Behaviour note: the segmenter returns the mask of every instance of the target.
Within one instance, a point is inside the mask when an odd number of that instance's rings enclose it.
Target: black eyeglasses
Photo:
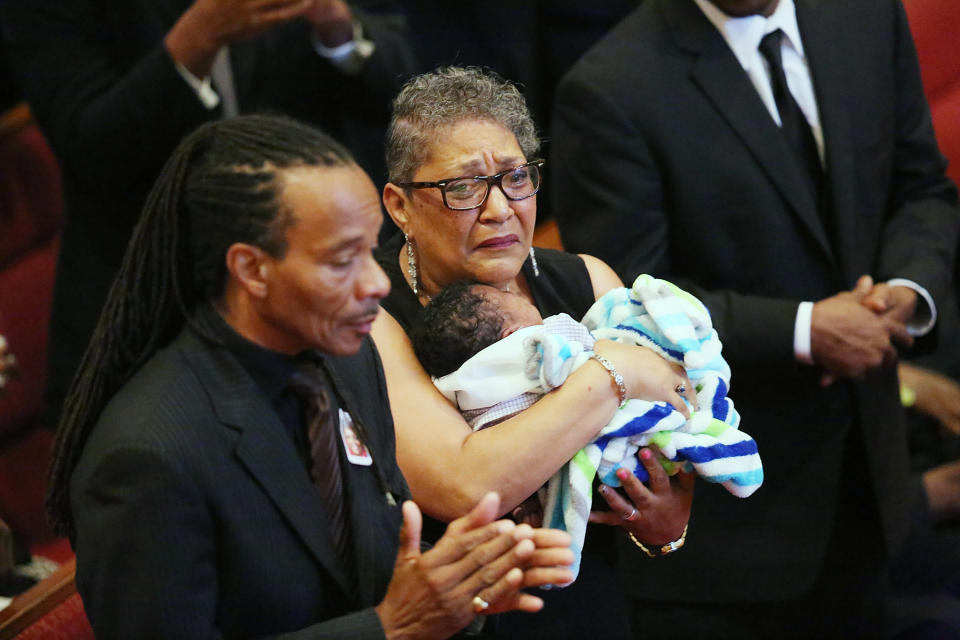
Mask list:
[[[516,201],[525,199],[537,194],[541,184],[541,169],[546,161],[537,159],[490,176],[464,176],[432,182],[406,182],[396,183],[399,187],[416,189],[425,188],[435,188],[440,189],[444,205],[451,210],[461,211],[473,209],[481,206],[485,203],[492,185],[499,186],[507,200]]]

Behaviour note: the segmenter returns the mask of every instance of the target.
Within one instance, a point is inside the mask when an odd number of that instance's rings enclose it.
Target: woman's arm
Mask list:
[[[503,512],[508,512],[534,492],[596,434],[612,415],[618,404],[616,390],[611,384],[609,374],[600,366],[583,366],[573,373],[562,387],[544,397],[530,408],[490,429],[473,432],[457,410],[436,388],[417,360],[407,336],[398,323],[387,312],[381,312],[373,327],[373,335],[382,359],[397,436],[397,457],[415,500],[427,514],[447,522],[466,513],[487,491],[496,491],[501,494]]]
[[[637,452],[651,479],[646,486],[631,474],[618,473],[627,496],[623,497],[613,490],[605,486],[600,486],[600,492],[613,511],[607,512],[592,512],[591,521],[624,528],[638,539],[653,544],[660,545],[679,539],[689,517],[695,478],[693,474],[681,472],[669,479],[649,449],[644,448]],[[593,284],[595,297],[598,298],[612,289],[623,285],[618,275],[602,260],[586,254],[579,254],[584,261]],[[687,381],[688,397],[692,404],[696,402],[693,386]],[[637,519],[637,512],[643,515]]]
[[[682,381],[685,385],[686,391],[684,395],[691,405],[695,407],[697,400],[694,386],[690,382],[683,367],[677,364],[669,364],[677,377],[665,377],[649,376],[641,369],[637,371],[637,387],[628,395],[632,398],[667,401],[689,418],[689,412],[679,395],[674,392],[677,383]],[[593,256],[585,254],[577,254],[585,263],[596,300],[613,289],[625,286],[612,268],[603,261]],[[594,350],[601,355],[606,355],[606,341],[602,340],[595,345]],[[635,364],[640,365],[649,364],[649,359],[638,359]],[[647,349],[640,347],[642,353],[649,353]],[[654,360],[659,361],[661,356],[657,355]],[[623,373],[618,364],[617,371]],[[635,351],[634,358],[639,358]],[[664,362],[657,362],[661,367]]]
[[[563,386],[541,398],[535,405],[490,429],[473,432],[456,408],[437,390],[418,362],[405,332],[389,314],[382,312],[373,326],[373,335],[382,359],[397,436],[397,457],[415,500],[432,517],[450,521],[468,511],[488,490],[500,493],[504,512],[511,510],[540,487],[608,422],[618,405],[619,393],[608,372],[593,360],[573,372]],[[624,379],[629,397],[667,400],[686,413],[686,406],[673,389],[685,378],[663,359],[646,349],[603,340],[597,342],[596,351],[612,362]]]

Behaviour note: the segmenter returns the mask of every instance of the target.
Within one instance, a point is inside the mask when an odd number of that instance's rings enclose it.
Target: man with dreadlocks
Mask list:
[[[420,515],[395,460],[393,427],[380,360],[367,333],[390,284],[371,254],[382,218],[375,186],[344,149],[322,133],[283,117],[245,116],[204,125],[179,144],[153,188],[65,406],[51,472],[49,508],[56,525],[71,538],[77,553],[77,584],[97,638],[252,638],[292,632],[294,638],[447,637],[471,622],[477,613],[511,610],[537,611],[543,603],[518,589],[569,580],[569,538],[563,533],[495,520],[500,498],[489,493],[469,514],[453,522],[433,550],[420,553]]]

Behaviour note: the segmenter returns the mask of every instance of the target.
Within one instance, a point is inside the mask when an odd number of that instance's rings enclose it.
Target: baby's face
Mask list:
[[[501,338],[505,337],[522,328],[535,325],[542,324],[543,319],[536,307],[520,294],[501,290],[488,285],[476,285],[473,290],[483,296],[488,303],[492,304],[503,319]]]

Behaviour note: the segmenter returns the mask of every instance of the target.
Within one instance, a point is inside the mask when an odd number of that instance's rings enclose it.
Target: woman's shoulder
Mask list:
[[[603,295],[613,289],[625,286],[623,282],[613,269],[606,263],[602,260],[593,256],[586,254],[580,254],[579,257],[583,260],[589,275],[593,288],[595,299],[599,299]]]
[[[581,256],[563,251],[545,248],[536,248],[524,265],[524,272],[534,297],[535,304],[544,316],[565,313],[579,319],[595,300],[591,278],[587,265]]]
[[[586,263],[581,255],[571,253],[561,250],[540,247],[536,247],[524,266],[534,272],[535,278],[537,271],[549,278],[559,277],[565,279],[572,278],[576,281],[589,281],[589,275]]]

